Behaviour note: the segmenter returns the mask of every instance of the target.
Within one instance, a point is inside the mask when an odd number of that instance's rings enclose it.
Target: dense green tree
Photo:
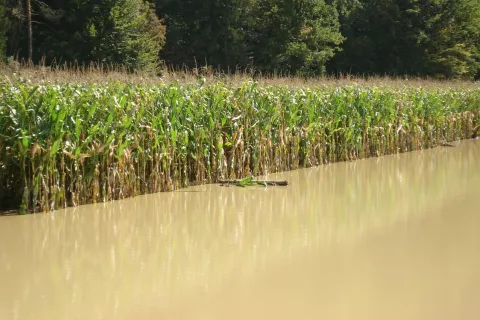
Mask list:
[[[360,5],[354,9],[354,12],[343,18],[342,33],[347,38],[343,48],[343,52],[336,57],[331,65],[333,70],[349,73],[364,74],[416,75],[454,78],[459,77],[472,77],[478,68],[479,36],[479,18],[480,2],[472,0],[360,0]]]
[[[158,11],[164,18],[167,26],[167,42],[163,57],[168,64],[192,66],[198,64],[206,64],[223,69],[241,67],[251,67],[264,71],[276,71],[307,74],[318,74],[325,71],[325,63],[332,57],[343,40],[339,32],[338,16],[334,5],[327,4],[322,0],[207,0],[203,1],[187,0],[159,0]]]
[[[321,74],[325,72],[325,63],[333,57],[343,40],[339,30],[338,14],[334,5],[330,5],[321,0],[260,0],[256,3],[255,18],[255,36],[253,40],[253,54],[255,65],[262,70],[275,70],[297,74]]]
[[[166,62],[175,66],[185,65],[189,67],[206,64],[224,69],[237,66],[244,66],[248,64],[248,45],[246,37],[249,28],[252,0],[206,0],[202,1],[192,0],[158,0],[157,5],[157,12],[165,21],[167,28],[166,45],[162,55]]]
[[[410,66],[406,66],[405,62],[414,63],[418,62],[419,52],[410,44],[415,43],[410,32],[412,23],[410,13],[412,8],[400,8],[399,3],[404,0],[361,0],[361,3],[351,15],[345,19],[342,28],[342,33],[347,39],[344,44],[342,53],[338,55],[334,61],[335,67],[341,71],[354,74],[363,73],[407,73]]]
[[[135,69],[154,68],[159,63],[158,54],[164,42],[165,28],[155,14],[155,10],[149,2],[141,0],[47,0],[43,1],[32,1],[33,43],[33,57],[36,62],[45,56],[49,64],[53,59],[57,61],[84,62],[93,61],[122,64]],[[28,57],[27,34],[25,27],[19,27],[11,30],[10,37],[17,40],[11,42],[9,50],[10,54]],[[16,14],[16,25],[25,26],[25,9],[12,1]]]
[[[153,69],[158,63],[158,56],[164,41],[164,28],[152,9],[148,3],[141,0],[105,0],[103,5],[94,5],[93,14],[87,23],[88,35],[93,44],[92,50],[93,58],[106,62],[122,64],[133,67],[137,69]]]
[[[418,37],[425,51],[424,64],[426,68],[424,73],[438,77],[471,77],[475,75],[480,68],[480,2],[476,0],[443,0],[429,6],[422,6],[419,8],[422,15],[428,17],[425,21],[425,28],[426,32]]]
[[[8,28],[2,30],[7,38],[5,50],[7,57],[15,55],[18,53],[22,37],[24,32],[23,31],[24,16],[23,13],[24,11],[22,2],[19,0],[3,0],[4,5],[6,10],[6,20],[8,24]]]
[[[0,59],[4,59],[5,55],[27,60],[31,56],[36,63],[44,56],[48,64],[54,61],[102,62],[122,64],[134,69],[155,69],[159,62],[159,55],[169,65],[192,67],[208,65],[225,70],[251,68],[264,72],[279,72],[300,75],[319,75],[326,71],[358,74],[431,76],[439,78],[480,78],[480,1],[476,0],[202,0],[0,0]],[[31,21],[28,15],[30,3]]]
[[[8,22],[6,13],[7,9],[5,0],[0,0],[0,61],[5,59],[6,49],[7,40],[6,33],[9,23]]]
[[[7,31],[8,42],[7,45],[7,54],[10,56],[15,56],[16,58],[28,60],[38,53],[38,49],[37,44],[46,42],[46,39],[40,35],[35,39],[37,31],[42,30],[47,25],[45,20],[50,17],[44,13],[50,11],[47,4],[45,2],[37,0],[4,0],[8,9],[7,17],[9,20],[9,27]],[[53,28],[50,32],[55,31]]]

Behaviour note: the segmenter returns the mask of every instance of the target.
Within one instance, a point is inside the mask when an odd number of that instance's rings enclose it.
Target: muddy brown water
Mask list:
[[[480,141],[465,141],[455,148],[442,148],[271,175],[270,179],[287,179],[290,187],[229,188],[210,185],[105,204],[92,205],[45,214],[0,217],[0,320],[112,319],[457,319],[480,319]]]

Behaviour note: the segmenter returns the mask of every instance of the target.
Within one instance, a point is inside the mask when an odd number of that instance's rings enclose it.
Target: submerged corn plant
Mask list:
[[[214,83],[207,85],[137,85],[115,82],[104,84],[32,84],[26,81],[4,79],[0,84],[0,208],[12,207],[25,211],[47,211],[64,207],[131,197],[142,194],[171,190],[193,184],[258,175],[333,162],[350,160],[434,147],[445,141],[468,138],[478,129],[480,112],[480,88],[416,88],[364,87],[360,86],[293,88],[282,86],[260,86],[254,82],[239,84]]]

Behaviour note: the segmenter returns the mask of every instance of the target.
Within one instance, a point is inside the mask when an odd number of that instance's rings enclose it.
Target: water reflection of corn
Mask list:
[[[171,190],[194,183],[231,179],[329,163],[433,147],[444,141],[469,138],[478,130],[480,91],[474,88],[373,88],[356,86],[289,89],[279,86],[260,86],[250,81],[237,86],[218,83],[202,86],[172,84],[159,86],[112,83],[105,85],[86,84],[42,85],[3,81],[0,85],[0,190],[0,204],[46,211],[61,207],[131,197],[141,194]]]
[[[374,235],[405,231],[425,219],[439,214],[436,208],[479,186],[480,173],[477,169],[480,144],[472,141],[451,149],[439,148],[418,153],[411,153],[358,162],[349,162],[269,176],[273,179],[287,179],[293,183],[289,188],[252,189],[224,188],[213,185],[194,189],[190,192],[163,193],[127,200],[63,210],[51,215],[41,215],[2,221],[0,225],[0,252],[6,253],[0,265],[0,274],[13,284],[0,287],[6,293],[0,313],[15,308],[15,302],[30,308],[19,308],[20,318],[38,319],[45,313],[45,319],[65,319],[65,313],[80,312],[89,320],[99,316],[85,306],[102,306],[103,318],[116,319],[113,315],[128,312],[136,299],[149,299],[160,307],[171,305],[172,297],[184,297],[189,291],[196,300],[203,292],[230,284],[228,280],[251,276],[286,259],[298,259],[298,254],[333,248],[338,249],[370,239],[377,241]],[[46,291],[51,293],[37,304],[39,295]],[[36,311],[30,318],[24,314]],[[451,214],[457,218],[456,210]]]

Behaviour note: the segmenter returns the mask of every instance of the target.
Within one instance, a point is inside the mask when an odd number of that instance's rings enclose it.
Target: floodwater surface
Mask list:
[[[0,217],[0,320],[118,319],[122,320],[155,319],[480,319],[480,141],[467,141],[454,148],[443,148],[332,165],[271,175],[270,179],[287,179],[291,184],[287,187],[224,187],[209,185],[104,204],[91,205],[44,214]]]

